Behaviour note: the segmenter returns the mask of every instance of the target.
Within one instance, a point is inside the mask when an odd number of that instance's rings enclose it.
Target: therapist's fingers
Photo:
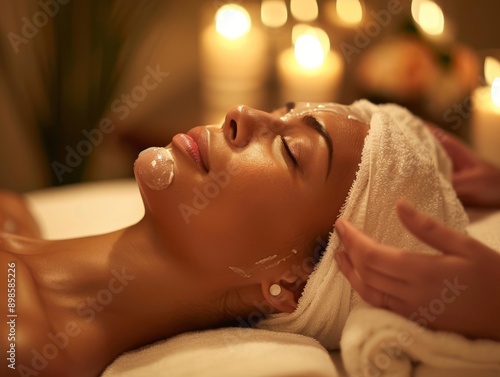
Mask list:
[[[397,212],[400,219],[404,226],[415,236],[430,246],[446,254],[468,257],[472,255],[482,244],[464,234],[456,232],[430,217],[414,209],[405,199],[398,201],[397,208]]]
[[[392,310],[400,314],[405,315],[407,314],[409,305],[404,298],[406,289],[395,289],[394,278],[392,283],[385,287],[390,290],[378,289],[366,282],[356,271],[346,252],[337,252],[334,256],[341,271],[349,282],[354,290],[368,303],[374,306]],[[388,292],[393,292],[397,292],[394,295]]]
[[[339,220],[336,225],[339,236],[346,251],[346,255],[349,262],[346,266],[357,273],[349,275],[354,279],[358,277],[364,283],[380,291],[402,298],[406,297],[407,292],[410,286],[410,282],[415,279],[414,274],[415,264],[413,256],[406,252],[389,246],[379,244],[347,222]]]
[[[433,257],[428,255],[423,256],[423,260],[415,254],[390,246],[379,244],[348,222],[339,219],[335,225],[341,241],[348,253],[351,261],[359,273],[363,275],[367,271],[371,269],[393,278],[398,281],[410,283],[418,277],[418,273],[415,273],[415,269],[426,263],[428,259]]]
[[[384,302],[384,292],[381,291],[368,284],[364,278],[361,278],[354,267],[346,252],[337,252],[334,256],[341,271],[349,282],[354,290],[367,302],[375,306],[382,306]]]
[[[453,163],[453,167],[455,171],[460,170],[464,168],[469,166],[473,166],[477,162],[478,158],[471,149],[460,140],[456,137],[438,127],[432,125],[428,125],[430,130],[441,144],[446,151],[448,155],[451,159]]]
[[[338,252],[334,254],[334,256],[341,271],[349,282],[354,290],[367,302],[372,305],[380,307],[384,304],[384,293],[381,291],[376,289],[365,282],[358,274],[348,256],[345,252]]]

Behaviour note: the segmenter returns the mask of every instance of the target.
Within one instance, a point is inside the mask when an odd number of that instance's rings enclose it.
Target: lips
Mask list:
[[[207,173],[208,171],[207,160],[206,156],[207,146],[206,137],[201,133],[197,132],[193,132],[194,128],[189,134],[183,134],[181,133],[174,136],[172,140],[173,144],[177,146],[183,153],[197,164],[201,171]]]

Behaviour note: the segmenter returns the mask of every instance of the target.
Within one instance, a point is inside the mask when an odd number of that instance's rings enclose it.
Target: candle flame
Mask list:
[[[216,27],[217,32],[229,39],[237,39],[248,33],[251,27],[251,19],[247,11],[241,6],[234,4],[226,4],[217,11],[215,19]]]
[[[500,61],[492,57],[487,57],[485,58],[484,69],[485,80],[488,85],[492,85],[495,79],[496,78],[500,77]]]
[[[319,39],[325,53],[330,51],[330,43],[328,35],[325,31],[320,28],[311,26],[307,24],[300,23],[293,26],[292,31],[292,43],[295,45],[298,38],[302,35],[312,35]]]
[[[284,0],[264,0],[261,5],[261,17],[262,23],[266,26],[276,28],[283,26],[286,22],[288,17],[287,7]]]
[[[444,15],[441,8],[434,2],[430,0],[413,0],[412,5],[412,15],[414,19],[423,31],[431,35],[439,35],[443,33],[444,29]]]
[[[336,10],[338,15],[340,19],[349,24],[355,24],[359,23],[362,19],[363,13],[361,4],[359,0],[336,0]]]
[[[295,56],[298,62],[302,67],[310,69],[314,69],[319,67],[323,64],[325,57],[325,51],[322,44],[320,40],[316,35],[308,34],[305,34],[298,36],[295,42]]]
[[[316,0],[291,0],[290,7],[291,12],[293,17],[297,20],[303,22],[307,22],[316,20],[318,16],[318,5]]]

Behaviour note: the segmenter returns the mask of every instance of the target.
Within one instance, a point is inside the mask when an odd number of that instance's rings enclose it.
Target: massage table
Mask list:
[[[209,377],[286,377],[297,376],[320,377],[348,377],[343,367],[339,352],[327,352],[316,340],[300,335],[272,332],[267,330],[246,328],[224,328],[186,333],[132,351],[118,358],[107,368],[102,377],[198,376]],[[72,185],[32,192],[27,195],[28,201],[39,223],[44,238],[57,239],[87,236],[116,230],[134,224],[142,218],[144,210],[139,191],[134,180],[129,179]],[[500,245],[500,211],[472,209],[468,211],[471,222],[468,229],[470,234],[493,247]],[[448,375],[435,368],[428,367],[419,369],[415,375],[419,377],[428,377]]]

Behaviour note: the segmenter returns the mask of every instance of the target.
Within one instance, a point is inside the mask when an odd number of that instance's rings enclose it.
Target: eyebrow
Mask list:
[[[333,155],[333,143],[331,138],[324,125],[318,121],[315,117],[309,114],[302,117],[301,120],[302,123],[307,126],[318,132],[324,139],[328,149],[328,165],[327,172],[325,180],[329,177],[330,172],[332,163]],[[285,105],[288,113],[295,108],[295,102],[287,102]]]
[[[325,179],[327,179],[330,173],[332,163],[333,153],[333,142],[324,125],[317,120],[314,116],[310,115],[306,115],[301,118],[302,123],[318,132],[324,139],[328,149],[328,165],[326,177]]]

